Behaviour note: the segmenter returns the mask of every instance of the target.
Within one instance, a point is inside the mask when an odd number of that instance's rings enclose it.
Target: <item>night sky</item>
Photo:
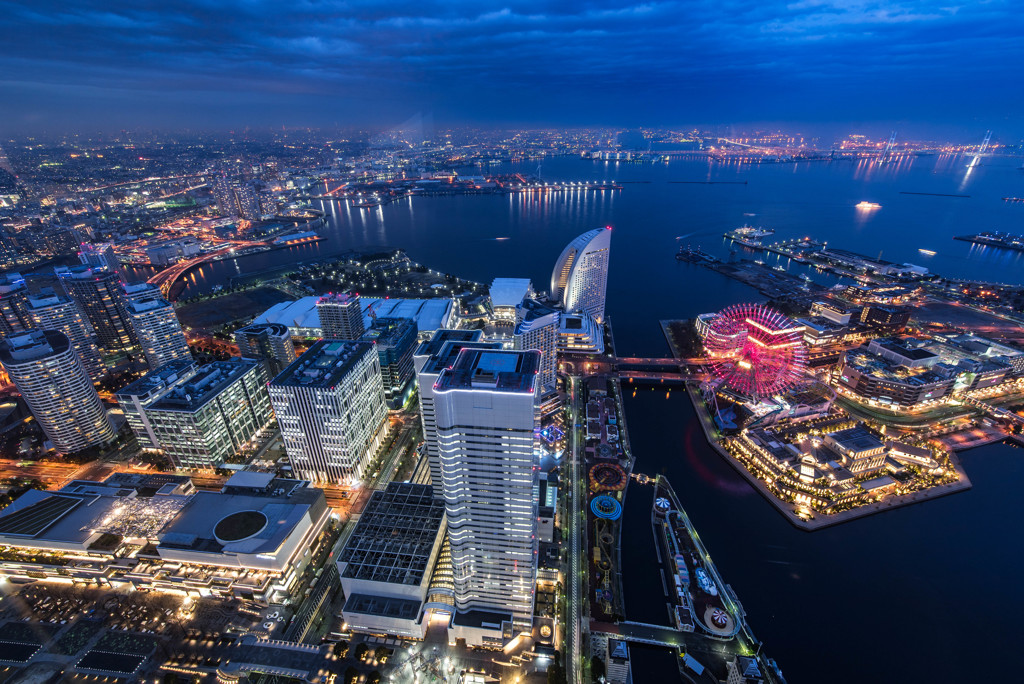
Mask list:
[[[422,112],[439,124],[477,124],[673,126],[784,121],[808,127],[852,123],[917,127],[922,134],[939,130],[972,139],[989,127],[1005,135],[1024,135],[1024,13],[1020,1],[742,0],[697,0],[635,4],[604,2],[413,2],[214,0],[175,2],[103,0],[0,1],[0,135],[72,129],[84,132],[125,128],[363,125],[386,129]]]

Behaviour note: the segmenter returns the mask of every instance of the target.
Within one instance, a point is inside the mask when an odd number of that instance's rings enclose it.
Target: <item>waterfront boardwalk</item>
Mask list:
[[[880,501],[832,514],[821,514],[809,519],[799,517],[792,503],[778,499],[768,488],[766,483],[752,474],[727,451],[721,446],[714,421],[707,409],[695,385],[687,384],[687,390],[709,444],[770,503],[794,526],[805,531],[814,531],[878,513],[964,491],[973,487],[959,460],[952,451],[949,455],[949,460],[958,477],[957,481],[932,487],[926,490],[888,497]]]

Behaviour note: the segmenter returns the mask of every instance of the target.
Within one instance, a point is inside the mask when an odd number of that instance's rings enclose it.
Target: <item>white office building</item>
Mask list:
[[[456,611],[453,625],[502,624],[525,625],[532,621],[537,557],[537,474],[534,445],[536,418],[537,375],[541,355],[532,351],[462,349],[452,366],[442,371],[434,387],[436,417],[444,496],[448,522]]]
[[[551,300],[560,303],[565,313],[587,313],[599,324],[603,325],[609,263],[611,230],[607,228],[593,230],[579,236],[566,247],[558,258],[552,273],[550,294]]]
[[[96,382],[105,375],[106,369],[102,361],[94,331],[76,302],[65,296],[58,295],[51,290],[35,295],[30,295],[27,300],[27,311],[34,328],[42,330],[55,330],[64,334],[69,340],[92,381]]]
[[[443,370],[451,366],[462,349],[467,348],[500,349],[502,344],[479,342],[483,332],[479,330],[463,330],[441,329],[436,331],[429,341],[421,342],[413,354],[413,361],[420,393],[420,412],[425,446],[431,478],[431,484],[441,493],[441,470],[434,405],[434,385]]]
[[[56,449],[62,453],[71,453],[112,442],[116,436],[111,423],[90,378],[67,336],[60,332],[38,330],[6,338],[0,344],[0,361],[18,389],[36,420]]]
[[[320,340],[269,384],[271,401],[293,469],[302,478],[320,483],[355,484],[363,478],[366,465],[383,443],[388,433],[387,409],[385,403],[378,354],[371,343],[333,340]]]
[[[145,356],[148,366],[153,370],[173,361],[192,358],[188,343],[174,310],[173,305],[161,297],[130,301],[126,307],[133,329]]]

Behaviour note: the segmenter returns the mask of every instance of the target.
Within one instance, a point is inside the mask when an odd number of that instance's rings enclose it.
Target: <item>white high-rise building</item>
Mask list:
[[[436,331],[429,341],[421,342],[413,354],[413,362],[416,374],[420,397],[420,413],[424,436],[424,441],[431,478],[431,483],[440,493],[441,489],[441,470],[434,405],[434,385],[443,370],[453,364],[460,351],[464,348],[501,349],[501,343],[485,343],[479,341],[482,335],[482,330],[463,330],[441,329]]]
[[[380,447],[388,434],[388,423],[378,355],[371,343],[321,339],[272,381],[269,386],[270,398],[292,466],[302,478],[322,483],[355,484],[362,479],[368,462]]]
[[[533,299],[525,299],[516,309],[517,322],[514,334],[515,350],[535,350],[542,353],[538,377],[541,393],[554,388],[556,383],[560,312],[553,307]]]
[[[42,330],[55,330],[61,332],[67,337],[93,382],[99,381],[106,373],[106,369],[102,361],[93,329],[75,301],[49,290],[36,295],[29,295],[27,299],[28,314],[35,328]]]
[[[46,436],[60,453],[73,453],[95,446],[112,442],[116,435],[110,420],[86,370],[66,335],[58,331],[37,330],[7,338],[0,343],[0,361],[22,396]]]
[[[537,418],[537,376],[541,355],[533,351],[462,349],[452,366],[443,371],[433,387],[444,496],[447,514],[456,610],[460,613],[475,611],[505,616],[513,623],[528,623],[532,620],[537,560],[537,468],[535,460],[535,429]]]
[[[362,308],[358,294],[350,293],[328,294],[321,297],[316,303],[323,339],[358,340],[365,331],[362,313]]]
[[[593,230],[579,236],[566,247],[559,257],[552,272],[550,294],[551,300],[560,303],[566,313],[587,313],[599,324],[603,324],[604,318],[609,263],[611,230],[606,228]]]
[[[155,370],[164,365],[173,361],[192,358],[187,339],[176,316],[173,305],[161,297],[131,301],[126,306],[135,335],[138,340],[150,369]]]

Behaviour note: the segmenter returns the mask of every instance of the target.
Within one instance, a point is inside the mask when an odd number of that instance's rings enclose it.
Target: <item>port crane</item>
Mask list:
[[[969,170],[978,165],[980,158],[984,155],[988,148],[992,136],[992,132],[990,129],[986,134],[982,143],[979,149],[968,166]]]

